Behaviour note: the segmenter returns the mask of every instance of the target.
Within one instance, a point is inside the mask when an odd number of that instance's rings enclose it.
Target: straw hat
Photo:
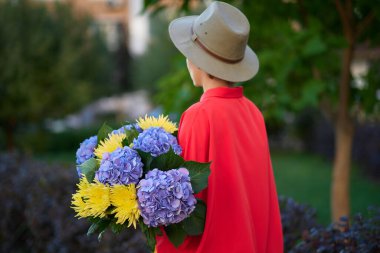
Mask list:
[[[176,19],[171,22],[169,26],[169,34],[171,39],[180,52],[190,60],[194,64],[206,72],[221,79],[233,82],[242,82],[250,79],[257,73],[259,66],[259,62],[255,53],[247,44],[250,28],[249,22],[243,13],[235,7],[223,2],[215,1],[210,4],[199,16],[187,16]]]

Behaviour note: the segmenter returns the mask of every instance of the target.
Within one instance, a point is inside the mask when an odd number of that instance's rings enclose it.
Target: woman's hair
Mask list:
[[[228,81],[214,76],[208,73],[207,74],[210,79],[219,79],[224,81],[227,82],[228,85],[231,86],[236,83],[234,82]]]

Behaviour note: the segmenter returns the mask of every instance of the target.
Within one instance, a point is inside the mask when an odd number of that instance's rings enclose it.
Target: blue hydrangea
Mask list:
[[[134,123],[133,125],[138,132],[141,133],[143,132],[143,130],[139,125],[138,123]]]
[[[167,132],[161,127],[150,127],[139,134],[137,138],[133,140],[133,144],[134,144],[133,148],[141,150],[150,154],[155,157],[168,152],[171,146],[177,155],[179,155],[182,153],[182,149],[178,143],[176,137],[171,134]]]
[[[184,168],[180,168],[167,171],[161,171],[157,169],[153,169],[146,174],[144,179],[139,182],[137,189],[138,205],[145,224],[151,227],[156,227],[162,225],[167,225],[180,222],[189,216],[195,208],[196,202],[196,198],[194,197],[188,170]]]
[[[93,136],[83,141],[78,149],[76,153],[76,164],[79,165],[92,158],[95,156],[94,153],[94,149],[96,148],[97,144],[97,136]],[[77,166],[77,170],[79,178],[81,175],[81,170],[79,166]]]
[[[126,185],[132,183],[137,184],[143,172],[143,164],[140,157],[136,151],[132,149],[127,146],[117,149],[110,153],[107,152],[103,154],[102,160],[99,168],[95,174],[95,178],[104,184],[108,184],[112,185],[117,184],[122,184]]]
[[[128,125],[125,125],[120,128],[116,130],[113,130],[112,133],[114,134],[118,134],[125,133],[125,130],[130,130],[132,129],[132,125],[130,124],[126,124]]]

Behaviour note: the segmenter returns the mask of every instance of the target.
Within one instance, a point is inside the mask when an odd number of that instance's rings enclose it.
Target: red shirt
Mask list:
[[[283,253],[283,240],[281,219],[275,181],[272,168],[265,124],[262,114],[252,101],[244,97],[242,85],[236,87],[219,87],[210,89],[203,93],[199,101],[191,106],[182,114],[179,125],[178,136],[179,143],[183,149],[182,157],[186,160],[194,160],[200,162],[212,161],[210,168],[211,172],[207,188],[195,196],[205,200],[207,207],[206,220],[204,233],[199,236],[188,236],[183,243],[176,249],[168,239],[166,235],[156,237],[157,241],[157,253],[215,253]]]

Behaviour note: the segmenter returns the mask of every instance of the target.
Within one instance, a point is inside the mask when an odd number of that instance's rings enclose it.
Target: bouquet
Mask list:
[[[145,119],[140,117],[135,123],[129,123],[116,130],[104,123],[97,134],[83,141],[76,153],[76,161],[79,180],[76,191],[72,196],[72,207],[76,213],[76,217],[86,218],[92,223],[88,230],[88,235],[98,233],[99,241],[106,229],[110,228],[115,234],[132,226],[136,229],[137,224],[145,235],[149,247],[153,252],[156,242],[155,237],[162,234],[160,227],[164,229],[171,242],[177,247],[182,243],[187,235],[200,235],[204,229],[206,210],[206,204],[193,195],[206,188],[210,171],[210,163],[201,163],[193,161],[186,161],[179,155],[183,152],[177,140],[177,129],[176,124],[170,121],[167,116],[151,117],[145,115]]]

